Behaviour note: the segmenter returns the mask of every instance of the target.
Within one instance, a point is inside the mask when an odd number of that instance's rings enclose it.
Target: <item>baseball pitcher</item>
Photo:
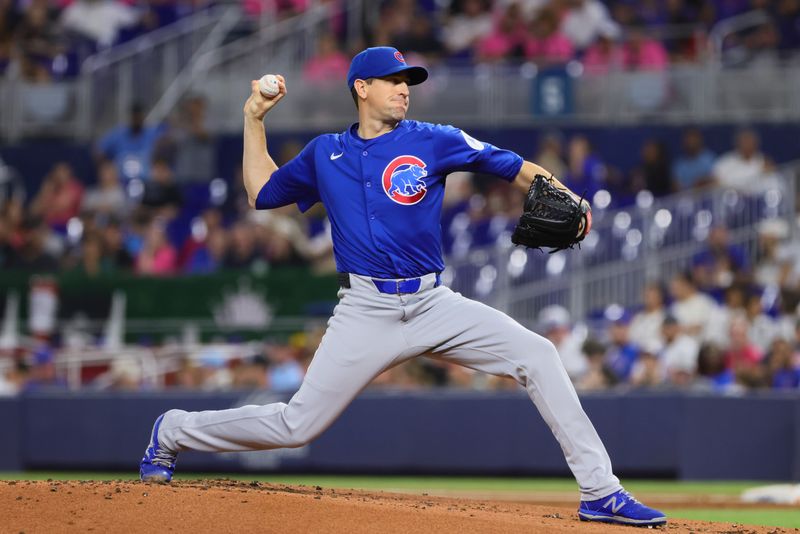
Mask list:
[[[423,67],[408,65],[400,52],[387,46],[363,50],[353,58],[346,80],[358,110],[358,122],[342,133],[322,135],[312,140],[295,159],[278,168],[266,148],[264,116],[288,94],[284,79],[278,75],[279,93],[271,97],[261,94],[258,81],[251,81],[252,92],[244,106],[243,176],[251,207],[266,210],[296,203],[302,212],[322,201],[330,219],[340,286],[339,301],[301,387],[289,402],[216,411],[189,412],[173,409],[157,418],[139,471],[142,481],[171,481],[179,451],[248,451],[303,446],[321,434],[371,380],[385,370],[422,354],[495,375],[511,377],[523,386],[555,436],[580,487],[581,500],[578,513],[581,520],[638,525],[664,525],[665,515],[639,502],[622,488],[603,444],[582,407],[553,344],[497,310],[464,297],[441,284],[440,275],[444,267],[441,249],[440,218],[446,175],[459,170],[493,174],[526,192],[525,210],[512,240],[530,247],[567,248],[580,241],[592,228],[588,203],[577,197],[544,169],[514,153],[480,141],[457,128],[404,119],[409,107],[409,87],[424,82],[429,74]]]

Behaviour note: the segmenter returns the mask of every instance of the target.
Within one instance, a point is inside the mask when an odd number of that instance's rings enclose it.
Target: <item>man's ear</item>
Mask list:
[[[361,79],[356,79],[354,82],[354,88],[358,96],[362,99],[366,99],[367,93],[367,85],[368,85],[366,81]]]

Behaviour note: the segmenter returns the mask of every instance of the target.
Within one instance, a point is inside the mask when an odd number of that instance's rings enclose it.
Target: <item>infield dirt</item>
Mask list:
[[[640,529],[583,523],[578,519],[573,505],[471,499],[323,488],[318,486],[293,486],[224,480],[176,481],[169,485],[149,485],[136,482],[46,481],[0,481],[0,533],[24,534],[63,532],[124,533],[128,534],[149,532],[232,533],[268,532],[273,533],[394,533],[405,534],[428,533],[575,533],[586,532],[635,534]],[[781,534],[795,531],[791,529],[681,520],[670,520],[667,526],[657,530],[671,533],[744,534]]]

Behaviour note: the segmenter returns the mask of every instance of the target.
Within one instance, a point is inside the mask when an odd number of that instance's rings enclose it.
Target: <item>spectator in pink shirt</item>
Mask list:
[[[643,28],[638,28],[632,30],[622,50],[622,58],[623,64],[626,70],[639,71],[662,71],[666,69],[668,65],[668,54],[663,44],[657,40],[647,37]]]
[[[729,333],[729,345],[724,357],[726,367],[734,372],[739,380],[748,385],[756,383],[760,380],[761,371],[760,364],[763,358],[763,353],[749,340],[749,321],[744,317],[734,317],[731,321]]]
[[[507,8],[495,21],[493,31],[481,39],[477,44],[476,48],[477,56],[480,61],[493,61],[500,60],[518,55],[522,49],[526,36],[525,23],[518,3],[512,3]]]
[[[305,65],[303,75],[305,80],[317,84],[329,84],[334,83],[338,84],[340,80],[346,77],[349,67],[350,60],[339,48],[337,43],[333,35],[329,33],[324,33],[319,37],[317,54]]]
[[[165,232],[163,222],[159,220],[154,220],[149,226],[142,249],[136,260],[136,272],[140,274],[161,276],[175,274],[177,266],[177,253],[175,249],[168,241]]]
[[[605,75],[612,71],[619,70],[623,62],[623,56],[622,51],[619,46],[615,43],[610,35],[603,34],[588,48],[583,59],[583,63],[586,73],[592,75]]]
[[[540,64],[563,64],[569,61],[574,56],[574,48],[570,40],[559,30],[559,22],[556,14],[553,10],[545,8],[541,10],[530,26],[531,31],[525,42],[525,51],[526,57]]]
[[[31,206],[31,211],[33,215],[41,217],[52,229],[63,230],[70,219],[78,215],[85,188],[75,176],[70,165],[65,162],[59,162],[52,169],[45,179]]]

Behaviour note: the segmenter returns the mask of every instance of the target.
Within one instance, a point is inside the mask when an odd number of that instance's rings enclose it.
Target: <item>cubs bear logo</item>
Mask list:
[[[397,203],[404,205],[413,205],[421,201],[427,193],[427,185],[424,179],[428,175],[427,166],[421,159],[411,155],[403,155],[395,158],[387,165],[382,174],[382,185],[387,196]]]

